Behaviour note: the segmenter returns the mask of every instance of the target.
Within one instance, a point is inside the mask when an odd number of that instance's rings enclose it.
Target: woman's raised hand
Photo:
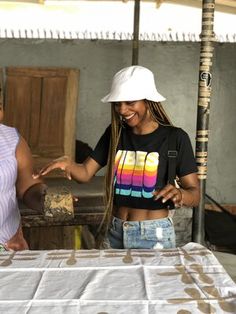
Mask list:
[[[70,180],[72,179],[70,169],[71,163],[72,165],[72,160],[67,156],[62,156],[52,161],[41,169],[38,173],[34,174],[33,177],[35,179],[45,175],[55,169],[60,169],[64,171],[67,178]]]

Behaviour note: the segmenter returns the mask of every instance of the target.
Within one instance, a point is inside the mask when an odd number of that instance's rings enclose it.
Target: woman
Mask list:
[[[18,208],[17,197],[21,198],[27,206],[33,209],[42,210],[44,201],[44,196],[46,188],[41,179],[32,179],[33,167],[32,155],[26,142],[19,134],[15,128],[9,127],[1,123],[3,119],[3,108],[0,106],[0,196],[0,251],[11,250],[17,251],[20,250],[29,249],[22,231],[20,213]]]
[[[188,135],[181,129],[177,129],[177,147],[178,153],[176,171],[181,189],[167,182],[167,154],[168,136],[172,127],[170,122],[160,102],[166,100],[156,89],[153,73],[147,68],[139,66],[131,66],[121,70],[114,76],[109,94],[101,100],[105,103],[111,103],[112,113],[112,123],[106,130],[88,159],[82,164],[77,164],[73,162],[66,156],[59,158],[41,170],[40,175],[44,175],[56,168],[60,168],[66,172],[68,179],[72,178],[80,182],[88,182],[98,170],[107,165],[106,184],[106,210],[105,225],[108,229],[105,243],[114,248],[168,248],[175,247],[175,236],[173,224],[169,214],[169,210],[182,206],[192,207],[197,205],[199,201],[199,187],[196,164]]]

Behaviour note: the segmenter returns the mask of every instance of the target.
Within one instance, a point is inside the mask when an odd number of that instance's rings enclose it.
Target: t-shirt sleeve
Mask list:
[[[197,173],[197,168],[196,161],[194,155],[193,150],[190,139],[188,135],[184,130],[180,129],[178,129],[177,138],[177,149],[178,153],[177,162],[177,167],[176,171],[179,178],[180,177],[193,173]]]
[[[108,154],[109,150],[109,146],[111,133],[111,125],[109,125],[99,140],[93,151],[91,152],[90,157],[94,159],[97,163],[103,167],[107,164]]]

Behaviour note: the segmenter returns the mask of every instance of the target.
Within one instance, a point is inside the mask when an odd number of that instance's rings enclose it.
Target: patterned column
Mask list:
[[[211,73],[214,48],[215,35],[213,30],[214,24],[214,20],[215,0],[202,0],[202,28],[201,37],[200,60],[199,73],[198,96],[197,122],[196,139],[196,158],[198,169],[198,176],[200,181],[201,197],[199,207],[194,208],[193,221],[193,241],[204,244],[204,222],[205,200],[205,192],[207,173],[208,142],[209,129],[208,127],[209,123],[210,103],[212,84],[212,73]]]
[[[139,26],[140,8],[140,0],[135,0],[134,5],[134,21],[133,38],[133,42],[132,59],[132,65],[138,65],[139,49]]]

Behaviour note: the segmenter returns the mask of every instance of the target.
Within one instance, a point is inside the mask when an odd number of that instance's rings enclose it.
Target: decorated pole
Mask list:
[[[199,206],[194,208],[193,215],[193,241],[204,244],[205,233],[204,230],[205,195],[207,172],[208,145],[209,125],[209,120],[210,106],[212,74],[211,72],[215,38],[213,29],[214,23],[215,0],[202,0],[202,25],[201,38],[200,59],[199,74],[198,95],[198,99],[196,141],[196,150],[195,152],[198,169],[198,175],[200,182],[200,201]]]
[[[134,17],[133,34],[133,41],[132,58],[132,65],[138,65],[139,49],[139,26],[140,8],[140,0],[135,0],[134,5]]]

